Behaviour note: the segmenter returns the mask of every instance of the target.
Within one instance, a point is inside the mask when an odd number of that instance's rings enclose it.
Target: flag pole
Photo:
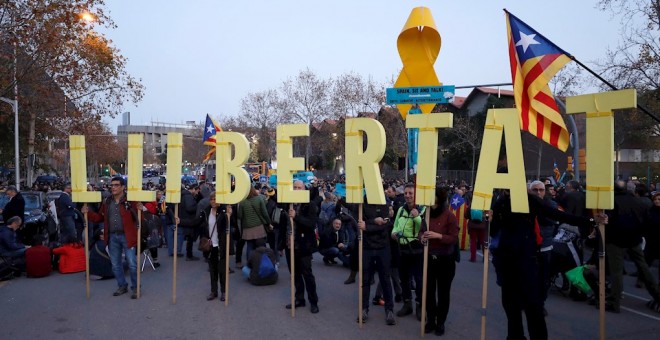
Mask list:
[[[572,55],[568,55],[569,58],[575,62],[581,67],[594,76],[602,82],[613,90],[620,90],[615,86],[606,80],[601,76],[595,72],[578,60]],[[649,111],[644,107],[637,103],[637,108],[643,112],[651,118],[660,124],[660,119],[654,114]]]

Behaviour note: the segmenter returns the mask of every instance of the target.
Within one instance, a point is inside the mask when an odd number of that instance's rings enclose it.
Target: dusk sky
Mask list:
[[[188,1],[124,0],[106,0],[106,7],[118,28],[111,30],[97,28],[109,37],[128,59],[128,72],[141,79],[146,88],[144,100],[136,106],[127,106],[133,125],[155,122],[182,123],[189,120],[203,121],[207,112],[216,118],[239,114],[240,102],[248,93],[277,88],[282,82],[297,75],[299,71],[308,68],[322,78],[334,77],[352,71],[382,83],[397,77],[402,65],[396,47],[397,37],[413,8],[419,6],[430,7],[442,39],[442,45],[435,69],[440,81],[447,85],[470,85],[511,82],[508,60],[506,20],[502,8],[507,9],[547,38],[588,65],[604,57],[607,49],[619,45],[620,19],[596,8],[596,1],[438,1],[394,1],[360,0],[312,1],[223,1],[201,0]],[[121,121],[121,117],[107,121],[114,132]]]

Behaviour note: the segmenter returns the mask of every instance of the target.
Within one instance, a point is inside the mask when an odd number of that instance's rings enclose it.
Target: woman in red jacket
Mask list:
[[[455,274],[456,266],[454,252],[458,238],[459,228],[457,219],[447,208],[447,191],[443,188],[436,188],[435,197],[435,204],[431,206],[428,230],[424,227],[420,233],[420,238],[424,241],[428,241],[429,253],[427,282],[427,293],[426,300],[427,322],[424,332],[429,333],[435,330],[435,335],[443,335],[445,331],[444,325],[449,310],[451,285]]]

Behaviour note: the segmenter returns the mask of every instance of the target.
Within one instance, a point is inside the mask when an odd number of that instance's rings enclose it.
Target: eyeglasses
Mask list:
[[[531,190],[534,192],[545,192],[545,189],[543,188],[532,188]]]

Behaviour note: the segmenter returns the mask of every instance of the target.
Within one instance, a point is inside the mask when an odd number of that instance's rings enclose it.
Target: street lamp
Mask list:
[[[14,138],[15,148],[15,177],[16,187],[19,192],[20,190],[20,174],[19,167],[20,163],[19,148],[19,134],[18,105],[18,101],[9,99],[4,97],[0,97],[0,101],[10,104],[14,110],[14,116],[15,120],[14,124],[15,134]]]

